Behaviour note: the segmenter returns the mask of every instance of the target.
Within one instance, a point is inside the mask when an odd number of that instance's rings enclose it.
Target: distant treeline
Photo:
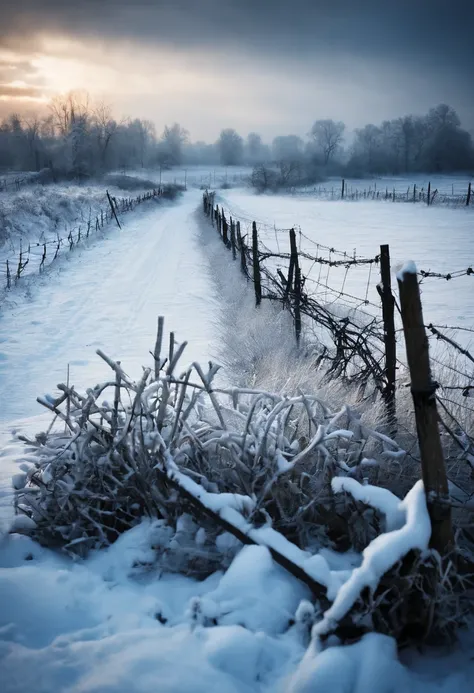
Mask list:
[[[406,115],[377,125],[369,124],[357,130],[350,144],[345,141],[346,128],[344,122],[327,119],[316,120],[305,138],[290,134],[276,137],[271,144],[266,144],[258,133],[251,132],[245,139],[232,128],[223,129],[216,143],[191,142],[188,131],[176,123],[165,128],[161,136],[157,135],[154,125],[149,120],[131,119],[116,120],[109,107],[103,104],[93,104],[86,93],[72,93],[52,99],[46,116],[21,117],[14,112],[0,124],[0,170],[45,171],[45,176],[54,180],[66,177],[81,178],[111,170],[156,166],[193,165],[265,165],[269,170],[278,171],[278,178],[284,184],[316,180],[328,175],[396,174],[422,172],[457,172],[474,170],[474,150],[471,134],[462,128],[457,113],[449,105],[441,104],[423,116]]]

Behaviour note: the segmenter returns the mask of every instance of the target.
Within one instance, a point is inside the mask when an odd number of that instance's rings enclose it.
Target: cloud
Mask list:
[[[213,47],[218,51],[250,51],[254,54],[269,52],[290,58],[301,58],[343,51],[362,56],[390,55],[396,57],[456,65],[460,69],[469,69],[465,62],[474,58],[472,31],[474,20],[474,6],[470,0],[398,0],[391,2],[380,0],[236,0],[138,0],[83,0],[79,2],[65,2],[61,0],[17,0],[13,2],[3,0],[1,38],[11,42],[13,35],[19,42],[27,36],[59,30],[81,36],[138,39],[154,44],[174,45],[182,48]]]
[[[26,86],[4,84],[0,84],[0,98],[26,99],[43,99],[43,92],[37,87],[25,85]]]
[[[343,118],[351,128],[410,112],[421,112],[444,100],[458,109],[465,124],[474,123],[474,95],[472,88],[474,5],[471,0],[329,0],[117,0],[14,0],[1,0],[0,57],[3,49],[24,62],[14,77],[0,60],[0,83],[23,80],[29,85],[63,91],[63,86],[87,88],[115,103],[122,112],[152,118],[160,128],[167,120],[181,120],[197,137],[215,137],[222,126],[261,130],[271,136],[280,132],[296,132],[304,136],[316,117]]]

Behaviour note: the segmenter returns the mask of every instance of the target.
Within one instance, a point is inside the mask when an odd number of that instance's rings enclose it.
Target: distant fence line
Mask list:
[[[306,190],[300,190],[296,187],[292,189],[292,193],[298,195],[310,195],[317,196],[323,199],[338,200],[380,200],[398,202],[426,203],[429,207],[434,204],[443,204],[447,205],[472,207],[472,183],[468,182],[465,193],[454,194],[454,184],[452,184],[452,193],[441,193],[429,183],[426,189],[415,184],[408,186],[406,192],[397,190],[393,187],[383,186],[378,188],[375,181],[373,187],[362,189],[348,185],[345,179],[342,179],[339,187],[335,186],[329,187],[319,185]]]
[[[17,177],[9,179],[5,178],[0,178],[0,192],[5,192],[10,189],[12,190],[19,191],[22,186],[34,183],[36,180],[36,176],[28,176]]]
[[[6,260],[0,274],[4,281],[4,289],[8,290],[18,283],[28,268],[36,261],[33,271],[41,272],[54,261],[63,250],[71,250],[82,241],[89,238],[91,234],[100,230],[108,223],[114,220],[120,228],[120,223],[118,215],[133,210],[138,205],[144,202],[167,194],[167,187],[157,188],[134,197],[116,199],[106,191],[108,206],[103,208],[93,217],[91,216],[80,225],[70,230],[67,236],[60,237],[58,233],[56,238],[45,241],[29,242],[24,248],[21,240],[18,252]]]
[[[396,318],[401,309],[391,289],[390,253],[388,244],[380,246],[380,253],[371,258],[365,258],[310,241],[316,249],[315,254],[298,248],[296,229],[276,229],[263,224],[259,228],[256,222],[242,221],[215,204],[215,193],[206,191],[203,196],[203,209],[247,279],[253,284],[257,307],[264,299],[280,302],[292,315],[297,345],[301,339],[303,321],[323,333],[322,351],[314,366],[326,361],[328,377],[335,376],[360,385],[362,393],[371,381],[386,402],[388,423],[395,428],[395,398],[397,371],[405,372],[406,364],[397,357],[396,341],[403,328],[396,329]],[[443,345],[442,359],[433,354],[431,359],[436,365],[437,373],[434,394],[440,406],[441,423],[458,454],[464,457],[474,472],[474,384],[474,357],[452,334],[457,330],[474,333],[474,329],[430,323],[424,326],[430,338]],[[366,296],[355,296],[345,291],[346,276],[356,266],[367,266]],[[333,265],[342,266],[345,271],[341,288],[332,288],[329,283],[329,271]],[[431,277],[447,279],[474,274],[472,267],[449,275],[420,271],[423,281]],[[272,233],[279,245],[286,235],[289,251],[275,252],[264,243]],[[376,283],[382,306],[368,300],[368,290]],[[311,263],[305,276],[301,266],[302,258]],[[316,265],[320,265],[317,278],[309,276]],[[373,269],[379,267],[380,275],[376,278]],[[471,428],[466,432],[466,420]],[[321,256],[323,248],[328,257]]]

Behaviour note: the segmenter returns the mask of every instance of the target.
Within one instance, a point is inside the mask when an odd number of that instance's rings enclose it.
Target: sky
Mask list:
[[[0,0],[0,118],[8,112],[46,111],[48,100],[56,94],[78,89],[89,91],[93,100],[108,102],[119,116],[148,118],[161,131],[165,123],[179,122],[190,131],[192,140],[214,141],[223,127],[235,127],[242,135],[255,130],[268,140],[279,134],[306,135],[317,118],[344,120],[349,130],[408,113],[422,113],[441,102],[454,106],[467,130],[474,131],[474,2],[465,0]]]

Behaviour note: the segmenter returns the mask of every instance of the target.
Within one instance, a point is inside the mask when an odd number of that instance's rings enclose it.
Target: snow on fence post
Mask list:
[[[261,280],[260,267],[258,253],[258,238],[256,222],[254,221],[252,224],[252,250],[253,272],[254,283],[256,302],[257,308],[260,304],[262,299]]]
[[[235,262],[236,258],[236,244],[235,227],[235,223],[232,219],[232,217],[230,217],[230,240],[232,252],[233,259]]]
[[[301,315],[300,311],[301,297],[301,273],[299,265],[298,253],[296,240],[296,236],[294,228],[289,230],[290,240],[290,264],[287,288],[287,290],[291,290],[291,285],[293,281],[292,270],[293,268],[294,276],[293,301],[293,307],[295,331],[297,345],[299,345],[301,333]]]
[[[432,530],[430,547],[443,554],[453,546],[453,537],[448,485],[438,425],[438,415],[436,401],[436,385],[432,379],[429,357],[429,347],[424,324],[416,267],[411,261],[405,265],[397,275],[408,364],[411,378],[411,390],[413,399],[421,460],[422,475]]]
[[[381,273],[381,283],[378,287],[382,303],[382,312],[384,327],[385,361],[385,371],[386,383],[383,395],[386,403],[387,411],[387,419],[390,432],[395,432],[396,428],[396,407],[395,396],[396,374],[396,337],[394,315],[395,300],[391,288],[391,271],[389,245],[380,245],[380,251]]]
[[[471,197],[471,182],[469,182],[468,187],[466,202],[466,206],[469,206]]]

